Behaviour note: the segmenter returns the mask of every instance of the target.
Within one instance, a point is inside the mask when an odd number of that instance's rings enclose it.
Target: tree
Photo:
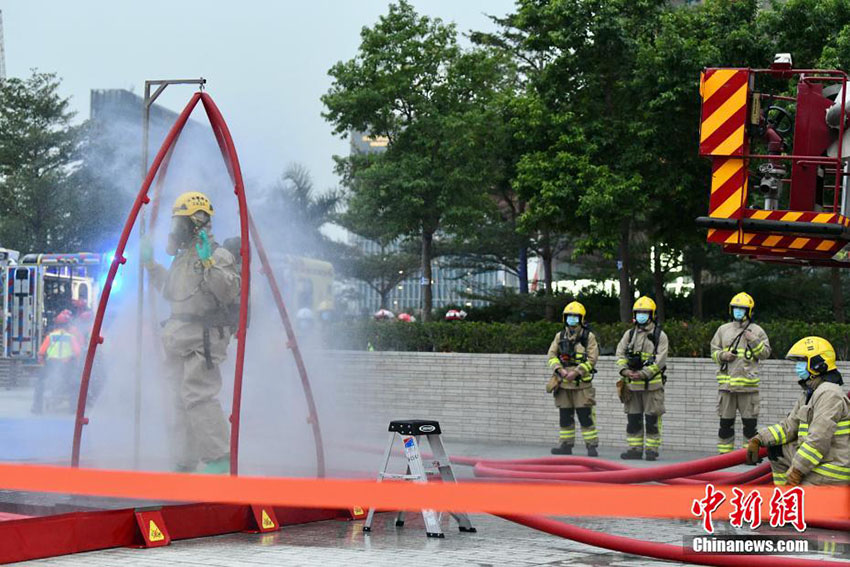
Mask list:
[[[476,144],[486,138],[492,110],[489,105],[503,76],[499,61],[482,50],[463,51],[457,44],[455,27],[440,20],[418,15],[407,1],[390,4],[388,13],[372,28],[363,27],[358,55],[347,62],[339,62],[329,70],[334,83],[322,98],[327,110],[323,116],[333,124],[335,133],[345,136],[352,130],[389,138],[387,151],[378,155],[354,155],[339,160],[339,170],[349,182],[350,203],[368,208],[384,218],[395,235],[417,237],[421,246],[424,318],[428,318],[432,309],[432,261],[434,236],[438,231],[462,233],[471,231],[491,203],[487,198],[490,174]]]
[[[337,267],[341,275],[364,282],[377,292],[380,298],[380,308],[388,308],[388,301],[389,295],[399,283],[411,276],[410,272],[416,268],[419,260],[417,255],[403,250],[399,250],[397,246],[384,242],[378,242],[378,252],[370,253],[356,246],[348,246],[348,252],[337,261]]]
[[[261,212],[257,216],[258,222],[263,222],[273,239],[290,253],[320,258],[333,258],[338,251],[336,245],[322,233],[322,227],[333,221],[334,215],[341,203],[342,195],[338,190],[331,190],[317,195],[309,172],[300,164],[291,164],[286,169],[278,181],[264,192]]]
[[[66,251],[84,244],[79,236],[81,226],[86,221],[73,215],[75,196],[70,178],[75,166],[74,160],[78,129],[70,125],[74,114],[68,110],[68,99],[64,99],[58,94],[59,80],[52,74],[34,72],[28,79],[8,78],[0,82],[0,240],[6,246],[14,247],[23,251],[50,252]]]

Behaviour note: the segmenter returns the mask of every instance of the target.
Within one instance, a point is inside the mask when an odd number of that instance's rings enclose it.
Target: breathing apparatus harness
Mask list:
[[[742,338],[746,332],[752,321],[751,317],[747,317],[747,322],[740,333],[736,337],[729,348],[729,352],[733,352],[737,354],[738,347]],[[755,357],[748,343],[744,352],[744,360],[751,360]],[[728,368],[729,363],[724,361],[720,368],[721,372],[726,372]]]
[[[629,330],[628,345],[626,352],[627,364],[628,369],[635,371],[639,371],[650,365],[654,364],[657,356],[658,344],[662,330],[660,325],[656,322],[652,333],[648,333],[647,337],[653,345],[653,354],[644,361],[640,351],[635,351],[633,342],[636,333],[637,325],[635,325]],[[659,368],[662,380],[662,384],[666,384],[667,379],[665,374],[666,366]],[[647,376],[644,379],[645,390],[649,388],[649,382],[652,376]]]
[[[580,329],[576,336],[570,339],[567,333],[566,325],[561,332],[558,347],[558,358],[562,366],[576,366],[587,361],[587,349],[591,328],[586,324],[581,322]],[[590,368],[590,379],[598,371],[594,368]],[[577,343],[583,347],[583,352],[576,352],[576,346]]]

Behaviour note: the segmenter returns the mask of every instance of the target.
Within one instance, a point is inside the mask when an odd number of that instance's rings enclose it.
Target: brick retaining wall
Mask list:
[[[557,440],[558,413],[544,387],[549,376],[545,356],[522,355],[400,352],[349,352],[335,353],[346,361],[342,375],[343,400],[357,406],[359,415],[368,414],[368,427],[384,428],[390,419],[417,417],[439,420],[448,438],[478,441],[553,443]],[[677,358],[669,361],[666,390],[666,413],[663,419],[664,448],[714,451],[717,440],[718,419],[716,415],[717,388],[715,376],[716,365],[709,359]],[[800,393],[792,362],[769,359],[761,364],[761,406],[760,425],[774,422],[784,416]],[[625,416],[615,390],[617,372],[613,357],[601,357],[594,383],[597,390],[597,416],[601,445],[624,447]],[[839,366],[845,376],[850,376],[850,365]],[[738,445],[742,443],[739,419],[736,428]]]

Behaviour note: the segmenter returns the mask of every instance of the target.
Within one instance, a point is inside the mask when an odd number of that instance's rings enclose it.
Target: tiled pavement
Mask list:
[[[115,549],[30,562],[26,565],[66,567],[129,565],[141,567],[184,566],[222,567],[268,565],[318,567],[361,565],[394,567],[507,566],[644,567],[670,565],[666,562],[650,560],[595,548],[545,534],[490,516],[473,516],[473,523],[478,529],[478,534],[461,534],[445,518],[446,538],[439,540],[425,538],[422,518],[410,516],[403,529],[394,528],[392,514],[377,515],[373,532],[367,535],[362,532],[362,522],[324,522],[287,527],[274,534],[238,534],[174,542],[169,547],[149,550]],[[621,535],[680,545],[684,536],[696,534],[693,522],[648,520],[585,520],[576,520],[578,525]]]

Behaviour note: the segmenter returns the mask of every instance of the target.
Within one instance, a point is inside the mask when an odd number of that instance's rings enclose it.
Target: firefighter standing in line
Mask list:
[[[775,485],[850,485],[850,401],[842,389],[843,379],[836,367],[835,350],[829,342],[820,337],[811,336],[794,343],[785,358],[796,362],[795,371],[804,392],[796,402],[788,416],[777,424],[762,429],[749,442],[747,448],[747,463],[757,463],[760,446],[767,446]]]
[[[150,242],[142,243],[142,259],[149,272],[152,285],[162,292],[171,309],[171,315],[165,323],[162,335],[168,376],[176,389],[178,453],[177,471],[196,470],[199,460],[203,465],[201,472],[222,474],[229,471],[229,430],[218,396],[222,382],[219,366],[226,358],[228,343],[237,326],[231,307],[238,304],[240,289],[240,272],[237,260],[231,252],[216,243],[210,231],[213,208],[208,198],[200,192],[190,192],[179,195],[172,209],[172,223],[166,253],[175,257],[168,269],[155,262]]]
[[[743,429],[743,436],[747,442],[757,433],[757,420],[759,412],[759,384],[758,369],[759,361],[767,358],[771,351],[767,335],[760,326],[752,322],[754,300],[749,294],[741,292],[733,297],[729,305],[729,313],[733,320],[720,326],[711,341],[711,357],[718,365],[717,378],[719,390],[717,408],[718,416],[720,420],[717,449],[722,454],[735,450],[735,424],[736,414],[740,412]]]
[[[35,385],[32,412],[40,415],[44,409],[44,395],[46,383],[57,392],[69,389],[70,375],[76,367],[74,363],[81,353],[81,347],[74,334],[69,331],[68,326],[71,321],[71,312],[65,309],[55,317],[53,330],[45,337],[38,351],[38,361],[44,363],[44,367],[37,377]]]
[[[548,350],[548,365],[553,374],[547,386],[547,391],[554,394],[555,405],[559,408],[560,418],[559,446],[552,449],[550,453],[560,455],[570,455],[575,442],[575,413],[578,417],[588,456],[598,457],[598,434],[595,421],[595,388],[591,385],[599,353],[596,336],[585,323],[586,309],[580,302],[573,301],[564,308],[563,313],[564,329],[556,334]]]
[[[650,297],[640,297],[633,305],[634,326],[624,334],[617,346],[616,357],[622,378],[617,385],[619,395],[627,415],[627,436],[628,450],[620,455],[624,459],[642,459],[646,448],[646,460],[653,461],[658,458],[662,439],[661,432],[661,416],[665,413],[664,400],[664,390],[666,362],[668,351],[668,338],[655,320],[656,304]]]

